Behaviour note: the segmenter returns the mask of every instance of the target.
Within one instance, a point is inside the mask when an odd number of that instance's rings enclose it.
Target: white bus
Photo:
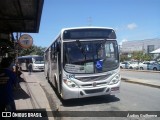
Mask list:
[[[45,68],[45,75],[49,82],[53,84],[53,85],[64,100],[68,99],[77,98],[81,98],[95,96],[111,94],[117,93],[120,91],[120,87],[121,77],[119,71],[120,71],[119,64],[119,57],[118,44],[117,44],[115,31],[111,28],[99,27],[78,27],[76,28],[70,28],[62,29],[60,33],[50,46],[46,49],[44,54]]]
[[[31,63],[32,63],[32,70],[35,71],[44,71],[44,57],[42,56],[34,55],[30,55],[28,56],[24,56],[18,57],[18,63],[21,70],[28,70],[28,64]]]

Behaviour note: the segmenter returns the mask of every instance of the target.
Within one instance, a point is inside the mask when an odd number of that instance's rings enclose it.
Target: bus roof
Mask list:
[[[85,26],[83,27],[74,27],[62,28],[60,32],[51,43],[49,46],[49,47],[46,48],[44,52],[46,52],[51,46],[54,41],[60,36],[61,36],[64,31],[67,30],[81,29],[93,29],[91,28],[95,29],[93,28],[98,29],[110,29],[114,31],[115,31],[113,28],[109,27],[105,27],[91,26]]]
[[[93,29],[91,28],[100,29],[110,29],[115,30],[113,28],[109,27],[105,27],[91,26],[88,26],[84,27],[77,27],[63,28],[61,31],[62,34],[65,30],[69,30],[80,29],[90,29],[88,28]]]
[[[42,57],[44,56],[34,55],[28,55],[24,56],[20,56],[17,58],[24,58],[37,57]]]

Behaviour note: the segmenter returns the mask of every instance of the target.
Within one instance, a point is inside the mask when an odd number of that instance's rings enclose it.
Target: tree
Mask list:
[[[143,52],[141,51],[137,51],[139,52],[133,52],[132,59],[140,61],[142,61],[143,56]]]
[[[19,56],[32,55],[38,55],[43,56],[44,52],[44,50],[47,48],[43,47],[34,45],[32,47],[27,49],[21,48],[20,48],[18,52]]]
[[[127,61],[130,59],[127,55],[122,55],[121,53],[120,57],[120,61],[122,61],[120,62]]]
[[[148,54],[144,53],[141,51],[137,51],[139,52],[133,52],[132,59],[140,61],[149,61],[153,58]]]
[[[143,57],[143,61],[150,61],[152,59],[151,55],[147,54],[144,54]]]

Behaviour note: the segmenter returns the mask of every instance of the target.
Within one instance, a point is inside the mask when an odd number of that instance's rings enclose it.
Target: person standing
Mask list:
[[[0,98],[1,96],[0,103],[0,109],[2,112],[6,110],[9,111],[14,111],[16,110],[13,94],[13,85],[16,86],[17,82],[17,78],[15,73],[11,70],[10,71],[9,67],[12,61],[10,60],[12,59],[7,58],[3,58],[0,65]]]
[[[29,63],[28,65],[29,75],[31,75],[32,69],[32,63]]]

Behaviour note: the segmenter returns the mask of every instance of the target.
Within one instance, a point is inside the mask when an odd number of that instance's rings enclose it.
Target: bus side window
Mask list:
[[[25,60],[26,64],[29,64],[29,60],[27,59]]]
[[[46,62],[47,59],[48,62],[48,52],[44,54],[44,58]]]
[[[56,62],[57,58],[57,42],[56,42],[52,45],[51,52],[51,57],[52,61]]]
[[[52,44],[51,49],[50,56],[51,54],[51,60],[54,60],[54,44]]]
[[[29,63],[33,63],[33,62],[32,58],[29,58]]]

